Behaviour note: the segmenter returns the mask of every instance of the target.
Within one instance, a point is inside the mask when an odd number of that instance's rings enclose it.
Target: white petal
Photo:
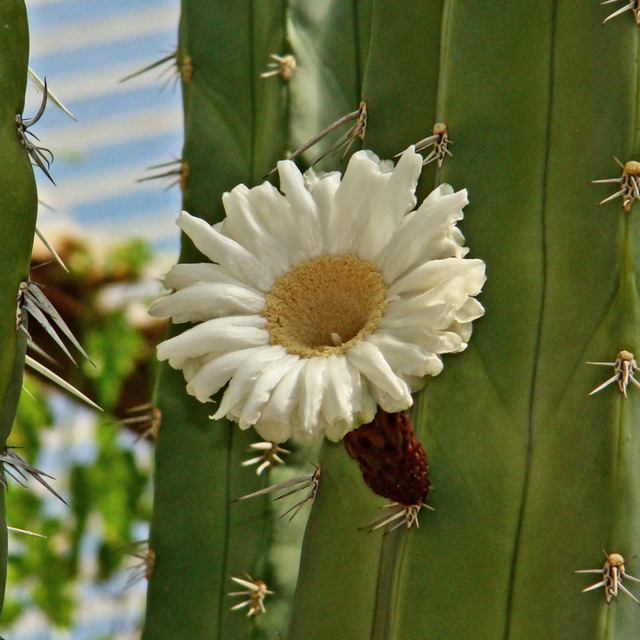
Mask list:
[[[410,392],[405,382],[395,374],[377,347],[369,342],[361,341],[345,353],[349,362],[365,376],[371,383],[395,399],[404,401],[407,407],[412,403]]]
[[[483,306],[474,298],[469,298],[460,310],[456,311],[455,316],[457,322],[466,324],[483,316],[485,311]]]
[[[427,378],[426,376],[419,377],[415,376],[406,375],[402,377],[408,385],[411,390],[412,394],[414,394],[420,391],[424,388],[426,384]],[[435,367],[435,372],[428,371],[428,375],[433,376],[437,375],[442,369],[442,361],[436,356],[430,356],[430,358],[437,360],[439,364],[439,368]],[[431,364],[427,365],[431,367]]]
[[[155,302],[148,311],[150,315],[162,318],[171,317],[174,323],[193,322],[199,322],[222,316],[235,315],[258,314],[265,307],[265,299],[263,295],[240,286],[232,284],[218,283],[201,283],[183,289]]]
[[[421,377],[427,375],[427,364],[431,354],[415,343],[409,343],[398,340],[396,337],[386,332],[379,331],[364,338],[365,341],[370,342],[376,346],[394,371],[399,374],[404,374]]]
[[[375,417],[377,410],[376,392],[372,389],[373,385],[361,375],[361,386],[360,407],[359,411],[355,414],[355,426],[371,422]],[[359,371],[356,375],[360,375]]]
[[[316,204],[320,224],[323,236],[323,246],[328,247],[330,243],[331,233],[330,222],[334,217],[335,199],[335,195],[340,185],[340,180],[341,176],[339,172],[332,172],[318,176],[310,168],[304,175],[306,184]]]
[[[305,244],[310,258],[320,256],[323,252],[322,235],[317,213],[317,208],[313,198],[305,187],[304,178],[296,166],[292,161],[281,161],[277,164],[280,180],[280,189],[284,194],[291,207],[291,211],[295,217],[299,229],[303,231],[297,241]]]
[[[331,254],[338,255],[350,252],[357,239],[357,232],[366,221],[385,185],[392,178],[390,173],[381,173],[379,160],[371,153],[358,151],[351,158],[335,196],[334,206],[331,212],[331,218],[327,221],[328,249]]]
[[[288,199],[267,182],[250,190],[247,197],[254,215],[261,225],[273,235],[282,247],[283,258],[290,265],[298,264],[311,258],[321,241],[319,225],[311,225],[292,208]]]
[[[185,376],[189,381],[187,385],[187,392],[196,397],[200,402],[205,402],[225,385],[234,374],[238,367],[246,360],[252,358],[266,347],[255,347],[253,348],[229,352],[210,360],[201,366],[195,375],[188,376],[185,369]]]
[[[324,377],[325,398],[323,404],[322,411],[328,423],[332,424],[338,421],[352,421],[352,400],[353,394],[352,377],[349,371],[350,366],[344,355],[332,355],[326,358],[326,365]]]
[[[324,392],[323,379],[327,361],[322,357],[313,357],[308,359],[300,377],[300,385],[301,397],[298,408],[298,419],[294,424],[293,434],[297,439],[305,440],[319,432],[318,419],[320,411]]]
[[[269,332],[265,329],[266,321],[262,316],[233,316],[225,318],[213,319],[197,325],[172,338],[160,343],[157,348],[157,354],[160,361],[169,360],[170,365],[175,368],[180,368],[187,359],[199,357],[208,354],[220,354],[237,349],[242,349],[269,344]]]
[[[375,388],[376,396],[376,403],[385,411],[389,413],[396,413],[405,410],[412,405],[413,401],[412,397],[409,395],[409,404],[407,405],[405,401],[394,398],[377,387]]]
[[[352,419],[350,420],[337,420],[334,422],[327,425],[325,429],[325,436],[330,440],[334,442],[339,442],[344,436],[344,435],[352,430],[357,426]]]
[[[438,354],[447,353],[454,353],[463,350],[466,346],[466,339],[457,331],[458,327],[454,322],[448,330],[444,330],[432,331],[423,326],[400,326],[384,330],[389,334],[396,337],[401,340],[409,342],[414,342],[418,344],[428,353]],[[427,371],[430,375],[434,375],[431,371]]]
[[[262,412],[261,420],[254,426],[259,434],[266,440],[277,442],[283,442],[291,436],[295,411],[300,399],[300,375],[305,365],[305,360],[301,359],[295,363],[276,386],[268,402]]]
[[[178,220],[178,225],[191,239],[196,247],[214,262],[224,267],[249,286],[267,292],[273,284],[273,277],[262,263],[252,254],[236,242],[221,233],[206,222],[183,211]]]
[[[428,206],[426,200],[418,210],[407,215],[397,229],[393,237],[381,254],[379,261],[385,282],[390,285],[401,275],[407,271],[428,260],[455,256],[458,245],[454,240],[462,238],[461,233],[450,239],[449,228],[463,218],[462,207],[467,203],[466,190],[455,193],[435,199]]]
[[[288,371],[300,360],[299,356],[285,353],[282,357],[265,367],[247,398],[239,418],[239,424],[242,429],[255,424],[259,420],[262,411],[269,399],[274,388],[281,380]]]
[[[433,260],[421,264],[394,282],[389,286],[387,296],[393,296],[413,292],[427,291],[439,283],[456,275],[464,275],[467,279],[465,289],[469,295],[478,295],[485,281],[485,265],[482,260],[474,259],[446,258],[438,260]]]
[[[262,188],[256,188],[253,194],[243,185],[235,188],[230,192],[223,194],[222,200],[227,216],[223,221],[222,232],[244,247],[252,254],[259,257],[261,261],[269,270],[273,277],[286,271],[290,265],[288,258],[282,244],[265,228],[263,218],[255,209],[262,209],[271,199],[265,192],[270,191],[278,192],[270,183],[266,183]]]
[[[243,285],[243,283],[219,265],[208,263],[183,263],[174,265],[165,278],[164,283],[165,289],[182,289],[201,282],[221,282],[230,284]]]
[[[353,250],[361,259],[370,261],[376,260],[392,236],[395,229],[401,220],[416,204],[415,191],[422,167],[422,158],[411,147],[404,152],[389,179],[373,203],[373,207],[363,216],[364,223],[361,228],[356,241],[353,245]]]
[[[262,348],[253,357],[244,360],[234,374],[224,394],[217,412],[213,415],[213,419],[220,419],[233,411],[236,415],[242,411],[237,407],[244,404],[264,368],[283,357],[286,353],[284,347],[277,345]]]
[[[427,307],[419,311],[407,316],[389,317],[385,318],[384,325],[379,324],[379,328],[390,330],[405,327],[428,328],[436,334],[447,331],[455,321],[454,311],[444,304]]]
[[[384,327],[397,326],[405,321],[407,325],[423,322],[430,328],[445,328],[453,321],[456,311],[462,308],[469,298],[466,288],[466,278],[459,276],[454,276],[419,294],[390,301],[378,326]]]

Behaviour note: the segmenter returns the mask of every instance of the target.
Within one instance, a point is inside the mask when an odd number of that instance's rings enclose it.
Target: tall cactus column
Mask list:
[[[598,581],[575,575],[574,570],[604,567],[602,548],[631,558],[638,550],[639,452],[638,396],[630,383],[626,399],[615,384],[590,397],[589,392],[614,374],[614,370],[590,368],[585,361],[614,361],[619,349],[638,350],[637,294],[637,211],[625,212],[621,196],[599,207],[598,202],[622,187],[591,185],[592,179],[621,177],[612,155],[625,162],[638,153],[637,28],[629,10],[602,27],[605,10],[566,2],[475,3],[454,2],[415,4],[374,2],[373,29],[363,94],[370,111],[367,145],[386,156],[427,134],[435,122],[445,122],[455,143],[434,179],[468,189],[470,201],[463,228],[474,254],[486,260],[488,280],[481,299],[487,310],[464,355],[445,360],[444,372],[427,385],[412,415],[428,454],[434,487],[430,500],[437,513],[424,516],[420,531],[390,534],[383,542],[376,599],[355,600],[349,581],[335,577],[325,606],[321,597],[325,562],[352,567],[353,555],[336,542],[324,556],[317,545],[303,556],[291,639],[329,637],[327,632],[377,607],[386,613],[374,617],[371,638],[562,638],[632,638],[640,627],[639,606],[621,592],[619,600],[608,607],[604,589],[582,595],[581,590]],[[306,549],[342,515],[341,501],[321,492],[310,522]],[[354,556],[364,585],[373,580],[371,558],[366,565]],[[328,600],[350,599],[354,606],[337,611]],[[640,573],[632,559],[626,569],[632,575]],[[424,28],[412,29],[405,17]],[[335,465],[350,464],[345,455]]]
[[[155,494],[150,546],[156,557],[150,583],[144,638],[219,638],[242,637],[247,628],[246,616],[229,610],[233,602],[226,594],[235,589],[231,577],[265,570],[262,565],[268,517],[264,503],[231,505],[231,500],[260,488],[260,481],[251,470],[241,467],[254,434],[241,432],[225,420],[210,421],[214,405],[204,405],[186,395],[183,374],[164,367],[159,383],[156,402],[163,415],[156,448]],[[182,157],[185,176],[183,206],[187,211],[212,223],[223,218],[221,194],[239,182],[252,183],[267,172],[283,152],[285,131],[285,90],[280,82],[267,82],[259,77],[273,53],[281,53],[284,41],[284,9],[280,3],[256,2],[211,3],[207,0],[183,0],[176,63],[181,74],[185,117],[185,142]],[[188,239],[184,239],[180,262],[198,262],[203,259]]]
[[[2,197],[0,208],[0,245],[1,249],[0,296],[0,450],[4,451],[5,444],[11,430],[22,386],[26,345],[26,333],[16,330],[17,301],[20,283],[27,279],[35,228],[37,197],[34,175],[28,156],[18,134],[15,116],[23,112],[27,75],[29,37],[26,10],[23,0],[5,0],[0,7],[0,134],[3,166],[0,175],[0,190]],[[0,490],[0,593],[4,595],[7,561],[7,535],[4,492]]]

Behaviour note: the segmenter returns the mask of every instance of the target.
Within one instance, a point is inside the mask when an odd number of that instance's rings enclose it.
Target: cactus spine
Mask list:
[[[589,584],[572,572],[604,563],[600,548],[629,558],[638,552],[640,517],[640,455],[637,422],[640,395],[630,387],[626,398],[613,384],[591,398],[587,394],[614,373],[586,366],[585,361],[613,361],[621,349],[638,352],[638,212],[618,198],[597,206],[610,192],[590,181],[621,176],[612,156],[633,161],[639,152],[637,28],[628,10],[601,27],[607,9],[562,1],[505,3],[433,2],[314,3],[318,14],[295,2],[269,10],[264,3],[207,6],[184,0],[180,48],[193,61],[193,79],[185,85],[185,156],[191,166],[184,207],[194,214],[219,220],[221,192],[242,181],[252,186],[280,154],[288,130],[294,143],[321,129],[323,118],[340,104],[339,116],[365,100],[370,115],[365,146],[387,158],[428,134],[436,122],[445,122],[456,145],[440,170],[434,162],[422,173],[422,194],[443,180],[470,193],[463,229],[475,254],[487,262],[488,281],[481,299],[487,311],[464,355],[446,360],[445,369],[417,399],[410,417],[428,456],[434,489],[428,500],[437,513],[422,515],[422,528],[383,537],[358,531],[382,502],[363,483],[357,467],[340,444],[323,443],[320,460],[324,474],[306,531],[289,640],[339,638],[412,639],[425,638],[624,638],[638,636],[640,611],[629,597],[608,606],[603,593],[580,593]],[[208,423],[206,409],[185,398],[182,375],[165,370],[160,385],[164,419],[157,450],[157,485],[152,540],[158,559],[150,590],[146,639],[171,629],[174,637],[240,637],[242,626],[229,615],[225,593],[233,563],[242,554],[252,567],[259,562],[258,508],[230,518],[227,500],[251,489],[236,460],[248,441],[236,428]],[[291,90],[288,120],[284,96],[257,78],[269,53],[280,53],[285,36],[285,14],[291,48],[305,70]],[[312,43],[310,24],[319,17],[342,30],[330,39],[320,27]],[[628,559],[628,573],[640,573]],[[195,255],[185,246],[183,260]]]

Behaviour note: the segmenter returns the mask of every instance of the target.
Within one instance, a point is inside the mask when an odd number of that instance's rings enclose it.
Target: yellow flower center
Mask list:
[[[307,358],[343,353],[360,340],[374,331],[386,307],[386,287],[374,262],[365,262],[352,255],[332,256],[324,255],[317,259],[297,265],[284,275],[278,278],[266,298],[266,304],[261,313],[267,319],[271,343],[284,346],[288,352]]]

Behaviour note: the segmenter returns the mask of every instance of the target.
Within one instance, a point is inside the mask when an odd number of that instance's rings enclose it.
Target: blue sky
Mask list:
[[[157,181],[138,183],[138,179],[150,175],[147,167],[179,158],[182,146],[182,115],[180,91],[158,68],[122,84],[121,78],[169,54],[176,47],[180,0],[27,0],[31,34],[30,66],[41,78],[46,76],[50,88],[77,118],[75,122],[51,105],[33,130],[56,157],[50,172],[58,186],[51,185],[43,175],[38,175],[40,199],[54,209],[54,214],[41,207],[40,227],[44,230],[66,225],[78,225],[92,236],[120,238],[144,237],[161,249],[177,250],[178,236],[174,222],[180,209],[180,193],[177,187],[166,191],[168,183]],[[37,109],[41,96],[31,87],[25,112],[29,118]]]

